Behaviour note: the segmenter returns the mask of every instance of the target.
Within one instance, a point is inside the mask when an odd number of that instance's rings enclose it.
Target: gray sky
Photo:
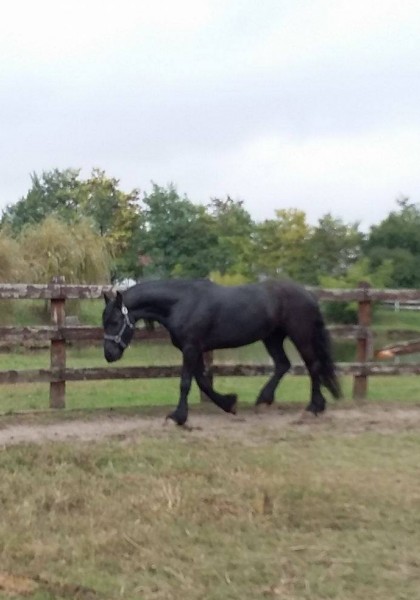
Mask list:
[[[360,220],[363,230],[384,218],[403,194],[420,203],[420,0],[70,0],[0,1],[0,209],[24,196],[30,186],[30,173],[57,168],[82,168],[83,177],[94,167],[104,168],[108,175],[119,178],[124,191],[136,187],[148,192],[152,180],[161,185],[172,182],[193,201],[206,203],[211,197],[228,195],[243,201],[255,220],[273,217],[275,208],[298,208],[305,211],[311,224],[328,211],[348,222]]]

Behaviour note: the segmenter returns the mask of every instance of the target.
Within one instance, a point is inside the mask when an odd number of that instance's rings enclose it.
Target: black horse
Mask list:
[[[321,385],[325,386],[336,399],[340,396],[340,389],[331,355],[330,340],[317,302],[313,295],[304,288],[291,281],[265,281],[260,283],[228,287],[217,285],[208,280],[174,280],[140,282],[113,298],[105,295],[105,308],[103,312],[104,342],[104,354],[107,361],[112,362],[120,359],[133,336],[136,322],[140,319],[157,321],[168,330],[173,344],[182,351],[183,359],[178,407],[167,416],[182,426],[188,418],[188,396],[193,376],[202,391],[219,407],[229,413],[235,413],[237,398],[235,394],[221,395],[215,391],[205,371],[203,353],[215,349],[239,347],[261,339],[274,362],[274,374],[259,393],[256,404],[272,404],[277,386],[291,365],[283,347],[284,338],[289,337],[297,348],[308,370],[312,383],[311,398],[307,410],[316,415],[324,411],[326,402],[321,390]]]

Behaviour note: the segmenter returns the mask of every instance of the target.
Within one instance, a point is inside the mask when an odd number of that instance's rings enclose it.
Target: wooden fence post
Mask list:
[[[372,321],[372,302],[369,296],[369,290],[370,284],[366,282],[360,282],[359,287],[364,289],[364,299],[358,301],[358,325],[366,329],[367,335],[358,337],[356,349],[356,361],[360,363],[365,363],[370,359],[371,349],[371,341],[370,328]],[[367,398],[368,382],[368,378],[366,374],[356,375],[355,374],[353,382],[353,399],[358,400],[363,400]]]
[[[205,372],[212,385],[213,385],[213,376],[211,372],[211,368],[213,364],[213,353],[214,352],[211,351],[204,353],[203,358],[204,358]],[[200,389],[200,402],[206,402],[210,401],[209,397],[202,391]]]
[[[51,369],[57,369],[64,370],[66,367],[66,344],[65,340],[51,340],[50,353],[50,365]],[[50,382],[50,408],[65,408],[65,390],[66,384],[64,379],[57,381]],[[50,311],[52,324],[61,327],[65,325],[65,298],[52,298]],[[53,277],[52,284],[64,284],[66,279],[62,276]]]

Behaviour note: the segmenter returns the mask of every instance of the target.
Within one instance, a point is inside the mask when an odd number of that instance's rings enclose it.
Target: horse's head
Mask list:
[[[105,305],[102,317],[104,332],[104,355],[107,362],[113,362],[119,360],[122,356],[125,349],[130,343],[133,337],[135,327],[134,323],[130,318],[127,307],[124,305],[121,293],[117,291],[115,298],[112,298],[104,293]]]

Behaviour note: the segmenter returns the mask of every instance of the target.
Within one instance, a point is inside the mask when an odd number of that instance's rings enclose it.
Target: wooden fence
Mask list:
[[[51,324],[47,326],[25,327],[0,327],[0,340],[11,345],[46,342],[50,344],[50,367],[46,369],[28,370],[0,370],[0,384],[43,382],[50,384],[50,407],[55,408],[65,408],[65,387],[67,381],[83,381],[115,379],[178,377],[181,371],[178,366],[107,367],[99,368],[82,368],[74,369],[66,367],[66,342],[97,342],[103,338],[102,327],[66,326],[66,301],[73,299],[84,300],[101,298],[104,291],[111,291],[111,286],[83,285],[67,285],[58,277],[53,284],[0,284],[0,299],[42,299],[50,301]],[[355,289],[311,289],[321,301],[356,301],[358,305],[358,325],[329,327],[332,336],[356,340],[356,361],[352,363],[338,363],[339,372],[344,375],[354,375],[353,395],[354,399],[363,399],[367,397],[368,376],[380,375],[420,374],[420,364],[388,364],[373,362],[373,336],[371,328],[372,303],[378,301],[420,301],[420,290],[379,290],[363,285]],[[206,358],[212,375],[235,376],[250,376],[271,374],[271,365],[241,364],[212,364],[210,353]],[[168,339],[167,333],[159,327],[155,332],[137,328],[134,336],[136,340]],[[304,365],[294,365],[290,373],[297,375],[307,374]]]

